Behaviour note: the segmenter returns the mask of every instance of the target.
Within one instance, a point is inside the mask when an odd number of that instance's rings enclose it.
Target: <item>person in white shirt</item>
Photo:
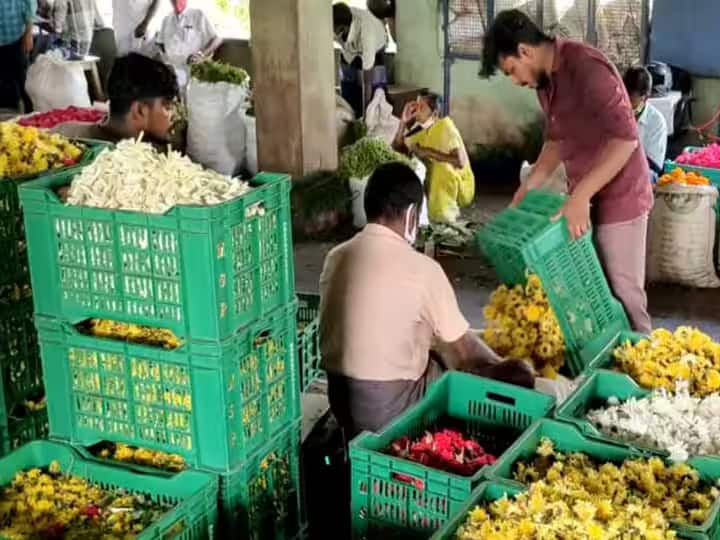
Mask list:
[[[668,128],[664,117],[653,105],[648,102],[652,89],[652,78],[647,69],[641,66],[632,67],[625,73],[624,80],[625,86],[628,92],[638,125],[639,138],[644,150],[650,167],[652,180],[656,179],[658,175],[662,173],[667,150]]]
[[[335,39],[342,49],[341,63],[342,71],[341,91],[343,97],[350,103],[358,116],[362,116],[367,105],[372,98],[375,88],[384,86],[387,82],[384,60],[384,51],[388,43],[388,37],[384,23],[369,11],[350,7],[344,3],[333,4],[333,22]]]
[[[154,33],[153,22],[159,8],[160,0],[113,0],[113,23],[118,57],[122,57],[132,52],[140,52]]]
[[[89,54],[95,28],[100,25],[100,17],[95,0],[55,0],[52,10],[52,25],[55,32],[59,35],[64,47],[68,50],[72,58],[81,58]]]
[[[180,87],[184,88],[189,80],[189,66],[212,57],[214,53],[222,44],[222,39],[218,35],[214,27],[204,12],[199,9],[187,7],[187,0],[171,0],[174,11],[163,19],[161,27],[155,42],[160,48],[166,61],[174,66]]]

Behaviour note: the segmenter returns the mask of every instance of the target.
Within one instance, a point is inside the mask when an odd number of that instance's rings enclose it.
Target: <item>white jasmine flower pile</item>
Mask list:
[[[106,150],[90,165],[74,178],[69,192],[68,203],[72,205],[136,211],[153,214],[163,214],[177,205],[210,206],[227,201],[247,193],[251,188],[247,183],[204,168],[177,152],[171,151],[166,155],[160,153],[140,138],[136,141],[132,140],[121,141],[113,150]]]
[[[590,411],[586,416],[603,434],[634,445],[669,451],[672,462],[685,462],[690,456],[703,455],[720,455],[720,394],[714,394],[701,398],[690,395],[687,381],[678,381],[675,393],[671,393],[664,389],[656,390],[645,398],[639,399],[632,398],[620,404],[616,397],[608,400],[609,407]]]

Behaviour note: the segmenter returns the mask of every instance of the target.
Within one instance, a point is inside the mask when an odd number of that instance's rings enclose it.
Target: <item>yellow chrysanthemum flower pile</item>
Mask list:
[[[529,490],[512,499],[505,498],[473,510],[455,536],[461,540],[488,540],[537,538],[558,539],[568,538],[593,540],[630,538],[659,539],[675,538],[675,533],[669,529],[671,522],[699,525],[705,522],[713,504],[720,494],[716,487],[701,484],[698,472],[685,464],[668,466],[659,458],[628,460],[621,464],[599,463],[582,453],[564,454],[555,451],[553,443],[545,438],[538,448],[536,458],[531,462],[518,464],[514,479],[529,485]]]
[[[132,343],[161,347],[165,349],[174,350],[182,345],[181,341],[171,330],[160,328],[155,328],[134,324],[115,321],[104,319],[93,319],[89,321],[88,329],[92,335],[104,338],[126,341]]]
[[[120,490],[108,490],[92,484],[80,477],[61,474],[59,463],[53,462],[47,470],[33,469],[17,473],[12,483],[0,492],[0,537],[10,540],[24,540],[38,538],[62,538],[66,540],[123,540],[134,538],[151,524],[157,521],[172,507],[168,504],[151,502],[149,499]]]
[[[542,286],[540,278],[534,274],[529,274],[525,286],[517,285],[511,288],[501,284],[492,294],[489,303],[484,310],[486,326],[482,333],[483,340],[501,357],[530,361],[541,376],[554,379],[565,361],[565,344],[562,332]]]
[[[648,339],[643,339],[634,345],[628,341],[623,344],[614,351],[614,356],[617,366],[632,377],[642,386],[649,389],[664,388],[671,391],[675,389],[677,380],[688,380],[691,394],[701,397],[720,391],[720,345],[701,331],[688,327],[679,327],[674,333],[663,329],[655,330]]]
[[[126,444],[122,444],[118,443],[112,447],[103,448],[98,455],[105,459],[111,459],[174,472],[178,472],[186,469],[186,464],[183,458],[179,455],[146,449],[133,447]]]
[[[17,124],[3,121],[0,125],[0,178],[8,177],[12,178],[41,173],[51,169],[70,166],[79,162],[84,150],[61,135],[49,133],[33,127],[23,127]]]

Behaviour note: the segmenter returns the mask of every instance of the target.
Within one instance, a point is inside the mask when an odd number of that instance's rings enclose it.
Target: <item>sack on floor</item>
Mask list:
[[[657,188],[655,205],[650,216],[648,236],[648,278],[649,282],[673,283],[691,287],[704,288],[713,288],[720,287],[720,280],[716,274],[713,257],[716,232],[716,217],[715,206],[718,196],[717,188],[710,186],[685,186],[672,184]]]
[[[364,205],[364,195],[370,175],[363,178],[352,177],[348,180],[352,199],[353,226],[359,229],[365,227],[367,220]],[[427,168],[420,160],[413,158],[410,164],[424,186]],[[423,200],[423,206],[420,212],[419,223],[420,226],[429,225],[429,221],[427,207],[427,201],[425,197]]]
[[[248,90],[246,86],[227,83],[207,83],[192,78],[187,89],[188,126],[187,143],[187,154],[195,161],[222,174],[235,175],[246,160],[246,141],[245,112],[249,106],[248,97]]]
[[[562,162],[552,174],[543,188],[555,192],[565,194],[568,192],[567,181],[567,176],[565,166]],[[525,182],[531,173],[535,165],[526,161],[521,165],[520,178],[521,183]]]
[[[367,107],[364,120],[367,128],[367,135],[373,137],[379,138],[391,145],[400,126],[400,119],[393,115],[393,108],[391,104],[387,102],[384,90],[378,87],[375,92],[374,97]]]
[[[39,56],[28,69],[25,87],[27,93],[32,101],[35,112],[46,112],[71,106],[82,107],[86,108],[91,106],[86,78],[82,66],[64,61],[60,51],[55,50]]]

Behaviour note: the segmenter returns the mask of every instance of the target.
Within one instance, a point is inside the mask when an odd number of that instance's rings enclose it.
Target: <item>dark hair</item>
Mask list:
[[[381,19],[391,18],[395,17],[396,9],[395,0],[367,0],[367,7],[370,12],[378,18]]]
[[[334,28],[343,27],[349,27],[352,22],[352,12],[349,6],[345,3],[337,3],[332,6],[333,10],[333,24]]]
[[[520,44],[535,46],[554,42],[553,38],[544,33],[526,14],[518,10],[505,10],[498,14],[490,28],[483,37],[482,66],[480,76],[486,78],[494,75],[501,57],[510,56],[516,56],[520,53],[518,49]]]
[[[161,62],[136,53],[130,53],[129,55],[116,59],[108,80],[108,93],[111,115],[123,115],[129,112],[133,103],[140,100],[145,102],[159,98],[171,100],[175,99],[179,93],[177,78],[173,69]]]
[[[423,91],[419,93],[419,97],[424,100],[433,111],[439,111],[442,105],[442,97],[435,93],[428,91]]]
[[[624,76],[624,83],[627,90],[630,95],[635,95],[645,97],[650,97],[652,90],[652,76],[646,68],[642,66],[636,66],[628,69]]]
[[[393,219],[402,215],[410,205],[416,205],[418,212],[424,197],[421,181],[415,173],[407,164],[399,162],[385,163],[378,167],[369,179],[365,192],[364,205],[368,221],[373,221],[382,217]]]

